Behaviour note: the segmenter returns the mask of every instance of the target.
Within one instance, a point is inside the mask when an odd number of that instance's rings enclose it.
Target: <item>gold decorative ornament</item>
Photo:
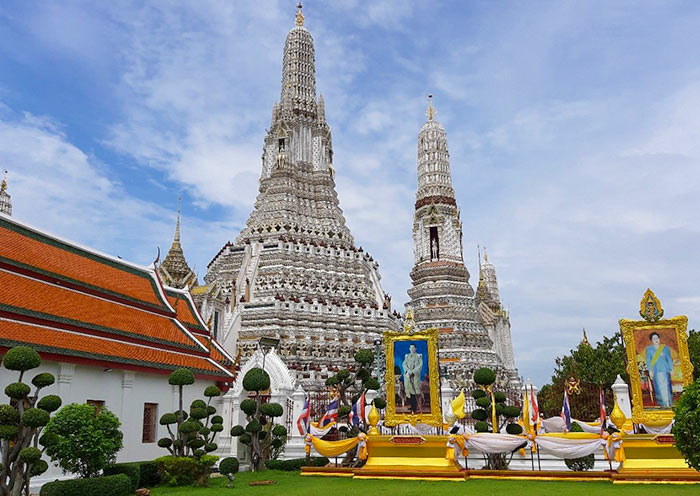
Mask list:
[[[619,323],[627,355],[627,370],[629,374],[632,406],[632,422],[650,425],[665,425],[674,418],[672,406],[658,406],[658,391],[655,391],[655,380],[647,362],[650,358],[647,354],[651,354],[651,364],[658,359],[659,352],[654,353],[654,349],[661,350],[664,346],[668,347],[672,358],[673,370],[669,375],[671,384],[671,404],[673,400],[673,377],[685,387],[693,382],[693,366],[690,360],[687,341],[687,316],[682,315],[662,320],[663,310],[660,302],[651,290],[647,289],[640,303],[640,313],[646,320],[634,320],[620,319]],[[654,341],[656,347],[651,351],[645,351]]]
[[[304,22],[304,17],[302,11],[302,6],[301,2],[299,2],[297,7],[296,20],[296,25],[299,26],[303,26]]]
[[[617,400],[617,396],[615,396],[615,404],[613,409],[609,416],[614,425],[621,431],[623,426],[627,420],[627,418],[625,414],[619,406]]]
[[[565,383],[566,388],[569,395],[575,394],[576,395],[581,395],[580,383],[580,379],[576,379],[576,378],[572,376]]]
[[[380,415],[376,407],[372,401],[371,409],[368,415],[368,419],[371,429],[370,427],[369,435],[379,435],[380,433],[377,427],[378,423],[380,419]]]
[[[659,300],[651,289],[648,287],[640,303],[640,315],[646,320],[650,322],[656,322],[663,316],[664,312]]]
[[[412,334],[415,328],[415,323],[413,315],[413,311],[411,308],[407,308],[405,316],[403,330],[404,328],[404,333],[408,334]]]
[[[413,425],[419,422],[434,426],[442,426],[443,418],[441,410],[439,392],[440,388],[437,352],[439,331],[436,327],[422,331],[409,333],[405,328],[403,333],[392,331],[383,332],[383,339],[385,346],[386,369],[385,381],[387,390],[387,405],[384,424],[388,426],[393,426],[405,423]],[[426,413],[397,413],[396,398],[396,390],[397,378],[394,374],[395,363],[394,356],[394,348],[396,343],[407,341],[427,341],[428,369],[427,375],[430,401],[430,411]],[[407,320],[412,320],[412,313],[409,309],[407,313]]]

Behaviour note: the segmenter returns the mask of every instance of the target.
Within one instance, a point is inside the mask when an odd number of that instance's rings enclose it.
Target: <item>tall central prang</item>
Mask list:
[[[278,337],[280,341],[277,351],[305,389],[321,387],[325,379],[339,369],[352,366],[354,352],[361,347],[371,347],[382,331],[398,328],[398,319],[392,314],[389,297],[382,290],[377,262],[361,248],[357,248],[345,221],[335,189],[331,130],[326,121],[323,97],[316,98],[314,40],[306,28],[300,5],[296,15],[296,24],[287,35],[284,51],[280,102],[274,104],[270,126],[264,142],[259,192],[253,211],[234,243],[227,243],[209,264],[204,286],[192,289],[204,315],[230,352],[236,347],[242,359],[253,354],[259,337]]]

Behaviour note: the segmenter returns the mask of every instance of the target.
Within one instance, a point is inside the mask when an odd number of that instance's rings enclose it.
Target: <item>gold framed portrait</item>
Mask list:
[[[633,423],[652,424],[673,420],[672,407],[682,393],[684,387],[693,382],[693,367],[690,361],[687,342],[687,316],[679,316],[662,320],[663,309],[653,293],[648,289],[642,302],[640,313],[645,319],[640,321],[621,319],[619,323],[625,346],[627,357],[627,368],[630,378],[632,402],[632,419]]]
[[[438,331],[435,327],[427,330],[413,333],[388,331],[383,334],[385,347],[386,365],[387,406],[384,423],[388,426],[394,426],[403,423],[414,425],[418,422],[436,426],[442,425],[442,416],[440,402],[440,390],[437,354]]]

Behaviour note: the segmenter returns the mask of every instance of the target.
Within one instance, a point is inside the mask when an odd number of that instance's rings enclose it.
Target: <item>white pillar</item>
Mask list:
[[[445,381],[441,389],[441,399],[442,411],[443,417],[451,413],[452,412],[451,405],[451,401],[453,400],[457,390],[454,389]]]
[[[301,385],[298,385],[296,389],[291,396],[293,401],[293,406],[292,411],[287,412],[286,411],[287,415],[291,415],[291,432],[288,433],[292,438],[301,437],[298,430],[296,425],[296,421],[302,413],[305,401],[306,394]]]
[[[628,385],[624,382],[619,374],[611,387],[615,394],[616,400],[620,408],[628,419],[632,419],[632,413],[630,397]]]
[[[64,404],[69,403],[69,394],[75,369],[75,364],[67,363],[60,363],[59,373],[57,379],[58,392],[57,393],[62,399]],[[86,398],[81,398],[81,401],[85,401]]]

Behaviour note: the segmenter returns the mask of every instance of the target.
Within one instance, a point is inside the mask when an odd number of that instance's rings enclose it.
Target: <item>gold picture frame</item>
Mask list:
[[[690,361],[687,340],[687,316],[678,316],[666,319],[660,318],[663,314],[660,303],[652,291],[647,290],[640,306],[640,313],[646,320],[636,320],[620,319],[619,323],[627,355],[627,370],[630,378],[632,402],[632,422],[651,425],[664,423],[674,419],[672,405],[679,393],[680,386],[685,387],[693,382],[693,367]],[[670,363],[671,372],[659,372],[659,379],[654,371],[650,369],[649,362],[653,365],[666,353],[666,361]],[[660,353],[664,347],[668,348],[664,353]]]
[[[399,424],[406,423],[413,425],[420,423],[436,426],[442,425],[442,415],[440,401],[440,384],[437,354],[439,332],[436,327],[422,331],[412,332],[413,329],[402,332],[387,331],[383,333],[386,361],[386,373],[385,378],[387,390],[387,404],[384,424],[391,427]],[[420,412],[411,412],[412,405],[397,405],[397,397],[401,397],[401,389],[407,389],[403,361],[407,360],[408,353],[415,353],[422,355],[426,353],[428,357],[421,357],[422,364],[427,363],[427,370],[424,376],[421,368],[418,381],[422,385],[418,401],[422,401],[419,405]],[[407,352],[401,364],[395,357],[395,353],[401,355]],[[429,409],[425,409],[425,401],[429,397]],[[427,396],[424,391],[426,384],[429,390]],[[410,350],[411,343],[415,349]],[[394,372],[399,370],[400,374]],[[414,388],[415,384],[409,387]]]

